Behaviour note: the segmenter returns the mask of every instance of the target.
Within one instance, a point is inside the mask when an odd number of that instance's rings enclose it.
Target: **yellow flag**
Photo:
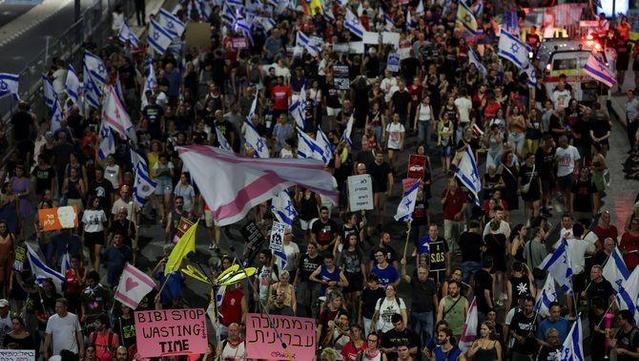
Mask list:
[[[165,266],[164,274],[166,277],[169,273],[177,271],[180,267],[183,260],[189,252],[195,251],[195,238],[197,229],[198,221],[187,230],[179,240],[171,252],[169,256]]]

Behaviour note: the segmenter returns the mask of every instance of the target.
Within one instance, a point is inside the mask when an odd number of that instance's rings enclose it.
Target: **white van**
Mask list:
[[[558,50],[550,54],[543,70],[543,82],[548,96],[551,97],[553,91],[559,82],[560,75],[565,75],[567,83],[571,85],[574,91],[576,99],[581,102],[592,102],[596,101],[601,89],[598,82],[586,74],[583,69],[592,52],[588,50]]]

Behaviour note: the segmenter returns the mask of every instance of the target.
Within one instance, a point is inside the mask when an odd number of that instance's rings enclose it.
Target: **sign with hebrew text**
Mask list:
[[[247,358],[252,359],[279,360],[290,360],[309,361],[313,360],[316,347],[316,327],[314,319],[308,318],[272,315],[268,316],[264,314],[248,313],[246,320],[246,344]],[[282,346],[283,342],[286,346],[286,349]]]

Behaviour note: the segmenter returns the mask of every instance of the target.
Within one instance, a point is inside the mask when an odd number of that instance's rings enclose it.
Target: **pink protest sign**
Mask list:
[[[206,352],[208,341],[204,309],[169,309],[167,310],[139,311],[134,312],[137,350],[142,358],[147,358],[173,355],[202,354]]]
[[[272,322],[269,326],[269,319],[266,315],[249,313],[246,319],[246,345],[247,357],[251,359],[276,360],[285,360],[292,359],[298,361],[309,361],[313,360],[316,347],[316,329],[315,320],[310,318],[293,317],[285,316],[269,316]],[[286,344],[286,350],[283,348],[282,343]]]

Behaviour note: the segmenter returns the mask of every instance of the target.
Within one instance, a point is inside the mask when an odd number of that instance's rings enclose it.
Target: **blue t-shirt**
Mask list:
[[[561,318],[554,322],[547,318],[540,323],[537,329],[536,335],[537,339],[545,340],[545,335],[546,331],[552,328],[556,329],[559,333],[560,340],[561,344],[566,338],[568,334],[570,326],[570,322],[563,318]]]
[[[376,265],[372,268],[371,272],[378,278],[380,285],[385,286],[393,283],[398,280],[400,276],[397,270],[393,266],[389,264],[386,268],[381,269]]]
[[[450,351],[446,352],[443,352],[440,346],[436,347],[434,351],[435,360],[438,361],[454,361],[458,360],[462,353],[460,349],[457,346],[453,345],[453,347]]]

